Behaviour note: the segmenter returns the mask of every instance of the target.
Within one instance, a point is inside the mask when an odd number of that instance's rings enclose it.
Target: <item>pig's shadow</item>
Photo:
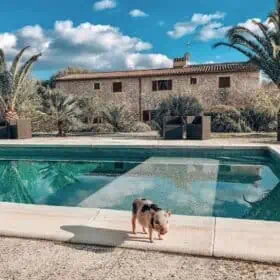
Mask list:
[[[125,241],[135,241],[140,242],[149,243],[148,235],[138,233],[134,236],[128,231],[117,230],[104,228],[97,228],[80,225],[66,225],[59,227],[63,230],[74,234],[74,236],[69,238],[66,242],[75,243],[95,245],[101,245],[111,247],[117,247],[121,245]]]

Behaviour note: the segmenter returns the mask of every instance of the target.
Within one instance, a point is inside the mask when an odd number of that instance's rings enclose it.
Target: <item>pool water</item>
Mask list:
[[[2,156],[0,162],[0,201],[20,203],[103,208],[123,210],[130,210],[132,201],[136,198],[143,197],[151,199],[162,207],[170,210],[176,214],[202,216],[212,216],[280,221],[280,173],[277,166],[277,162],[267,151],[251,151],[238,152],[221,150],[221,151],[184,153],[173,150],[151,151],[128,149],[117,155],[113,152],[99,153],[93,150],[83,159],[78,159],[68,151],[58,159],[48,158],[48,153],[43,151],[32,158],[21,153],[18,159],[14,157]]]

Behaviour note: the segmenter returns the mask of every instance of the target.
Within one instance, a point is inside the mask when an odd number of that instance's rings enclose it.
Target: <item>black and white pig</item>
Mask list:
[[[158,237],[161,241],[163,238],[161,237],[168,232],[169,228],[169,224],[168,220],[171,215],[171,212],[168,212],[160,208],[150,200],[144,199],[135,199],[132,204],[132,228],[133,234],[136,234],[136,222],[138,221],[142,227],[144,233],[147,233],[146,229],[148,229],[150,242],[153,242],[153,231],[156,231],[158,233]]]

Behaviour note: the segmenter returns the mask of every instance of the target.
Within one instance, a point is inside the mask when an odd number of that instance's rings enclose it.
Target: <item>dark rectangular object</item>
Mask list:
[[[183,139],[184,133],[184,119],[181,117],[166,117],[164,120],[163,135],[164,139],[177,140]]]
[[[122,82],[114,82],[113,85],[113,92],[122,92]]]
[[[187,137],[188,140],[206,140],[211,138],[211,117],[205,116],[189,116],[191,117],[187,117],[187,123],[186,127]]]
[[[230,77],[220,77],[219,80],[219,88],[230,88],[231,86],[231,82]]]

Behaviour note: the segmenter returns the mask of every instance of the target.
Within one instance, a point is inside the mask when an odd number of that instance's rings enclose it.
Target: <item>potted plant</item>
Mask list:
[[[4,111],[3,118],[6,122],[7,121],[11,129],[10,134],[11,138],[25,138],[30,137],[31,133],[31,121],[27,121],[19,122],[19,116],[17,112],[17,109],[20,104],[18,104],[18,98],[24,90],[25,85],[28,79],[32,67],[41,55],[42,54],[37,54],[33,56],[29,59],[21,66],[21,60],[24,53],[29,47],[24,47],[18,54],[13,61],[9,70],[5,58],[4,51],[0,48],[0,105]],[[25,127],[18,127],[23,126]]]

